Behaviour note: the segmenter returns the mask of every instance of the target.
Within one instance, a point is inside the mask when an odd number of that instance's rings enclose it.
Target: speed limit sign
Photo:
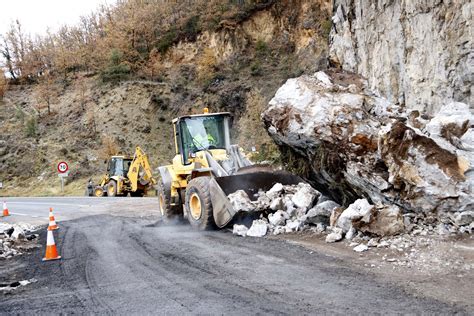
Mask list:
[[[65,173],[67,172],[69,168],[67,163],[63,161],[61,162],[59,162],[57,166],[57,169],[59,173]]]

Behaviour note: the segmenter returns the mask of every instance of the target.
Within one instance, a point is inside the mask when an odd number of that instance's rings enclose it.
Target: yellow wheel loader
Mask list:
[[[153,178],[151,168],[146,154],[140,147],[136,147],[135,153],[133,157],[123,156],[118,155],[110,157],[107,164],[107,172],[101,179],[100,184],[95,187],[90,179],[89,181],[86,195],[99,197],[106,196],[112,197],[117,196],[126,196],[129,192],[131,196],[142,196],[146,195],[147,191],[153,188],[157,181]]]
[[[230,113],[210,113],[205,109],[204,114],[184,116],[172,120],[174,130],[176,154],[170,165],[162,166],[158,168],[160,176],[158,183],[158,190],[159,208],[164,220],[168,220],[176,218],[186,218],[193,227],[203,230],[223,227],[230,223],[237,214],[226,196],[240,189],[245,190],[251,199],[256,199],[256,194],[260,190],[268,190],[277,182],[284,184],[296,184],[302,180],[298,177],[283,171],[276,171],[257,165],[253,165],[245,156],[238,145],[230,145],[230,127],[231,117]]]

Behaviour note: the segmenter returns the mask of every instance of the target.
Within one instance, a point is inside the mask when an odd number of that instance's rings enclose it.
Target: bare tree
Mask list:
[[[35,96],[37,103],[37,108],[39,115],[42,108],[46,107],[49,115],[51,114],[51,105],[57,101],[59,94],[58,88],[53,79],[51,75],[45,75],[35,89]]]

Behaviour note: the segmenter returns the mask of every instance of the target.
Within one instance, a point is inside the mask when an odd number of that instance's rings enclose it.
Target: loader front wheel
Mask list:
[[[171,204],[171,194],[170,189],[165,187],[161,180],[158,184],[157,197],[158,197],[159,209],[164,222],[168,222],[175,219],[179,219],[182,215],[182,211],[180,212],[178,207],[173,207]]]
[[[209,185],[210,177],[199,177],[189,181],[186,191],[185,204],[187,216],[188,220],[193,227],[202,230],[208,230],[216,228],[213,216],[213,210],[210,195],[210,190]]]

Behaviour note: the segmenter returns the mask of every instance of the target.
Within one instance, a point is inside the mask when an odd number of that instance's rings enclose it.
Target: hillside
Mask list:
[[[4,66],[17,79],[11,81],[0,107],[2,130],[0,137],[0,179],[4,184],[3,195],[48,195],[59,194],[59,182],[55,168],[58,161],[63,159],[69,162],[71,170],[66,187],[66,194],[82,194],[87,179],[92,176],[96,181],[105,168],[103,160],[111,146],[123,153],[132,153],[135,146],[140,145],[149,154],[153,168],[169,161],[173,155],[171,119],[179,115],[200,112],[204,106],[213,111],[230,111],[234,118],[234,140],[248,150],[254,145],[260,152],[258,159],[278,160],[279,154],[261,123],[260,115],[275,92],[287,79],[327,67],[328,41],[332,6],[329,1],[309,1],[252,1],[243,5],[230,3],[224,8],[217,2],[193,3],[200,6],[202,14],[196,17],[191,9],[178,4],[174,7],[162,6],[152,2],[126,1],[112,8],[100,9],[96,15],[84,20],[87,25],[99,25],[95,31],[83,33],[91,28],[79,26],[61,31],[54,40],[58,45],[47,50],[44,45],[32,45],[33,49],[15,64]],[[50,59],[52,63],[40,64],[33,62],[35,55]],[[78,31],[88,36],[88,40],[77,42],[72,41]],[[160,32],[148,30],[154,20],[161,28]],[[101,30],[108,32],[105,37],[94,35]],[[166,15],[169,8],[180,14]],[[145,15],[150,21],[144,23]]]

